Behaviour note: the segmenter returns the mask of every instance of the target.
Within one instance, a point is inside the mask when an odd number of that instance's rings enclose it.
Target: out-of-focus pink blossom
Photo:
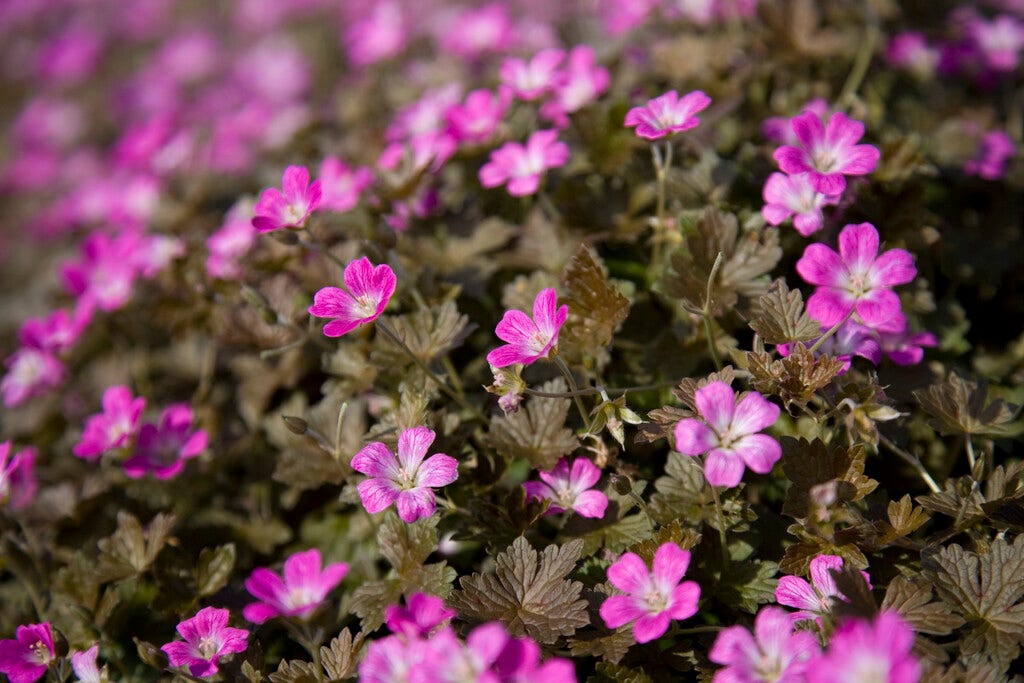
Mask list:
[[[660,96],[649,100],[646,106],[631,108],[625,117],[624,126],[635,127],[635,131],[638,136],[649,140],[653,140],[690,129],[698,125],[700,121],[696,114],[704,109],[711,103],[711,99],[701,91],[694,91],[680,97],[676,91],[670,91]]]
[[[139,422],[146,403],[145,397],[133,398],[131,391],[127,386],[117,385],[106,388],[102,398],[103,412],[88,417],[81,440],[71,449],[74,455],[92,461],[98,459],[103,453],[126,446],[134,439],[139,428]]]
[[[772,173],[766,182],[762,193],[765,204],[762,210],[762,215],[769,224],[777,226],[792,216],[794,228],[803,236],[807,237],[821,229],[823,225],[823,217],[822,210],[824,206],[839,204],[840,195],[825,195],[817,191],[810,182],[809,174],[803,173],[792,175],[780,173]]]
[[[0,640],[0,672],[5,673],[11,683],[33,683],[45,675],[50,664],[56,657],[52,629],[48,622],[17,626],[15,639]]]
[[[509,96],[504,93],[497,93],[484,89],[471,91],[462,103],[450,107],[446,113],[449,131],[457,142],[475,144],[485,143],[493,137],[508,106]]]
[[[890,65],[909,72],[919,79],[924,80],[932,78],[935,74],[941,58],[941,53],[938,47],[930,45],[922,33],[915,31],[908,31],[897,34],[891,38],[885,52],[885,59]]]
[[[374,267],[367,257],[363,257],[346,265],[343,276],[348,291],[335,287],[324,287],[314,294],[314,304],[307,310],[310,314],[318,317],[337,318],[324,326],[324,334],[329,337],[339,337],[361,325],[375,320],[382,314],[395,290],[397,279],[392,269],[386,263]]]
[[[554,88],[559,66],[566,56],[565,51],[560,49],[546,49],[540,51],[528,60],[516,58],[508,58],[501,64],[500,73],[501,83],[522,101],[531,101],[542,97]]]
[[[239,279],[242,274],[241,258],[252,248],[259,233],[252,224],[254,205],[251,199],[239,201],[229,210],[221,227],[205,240],[209,253],[206,263],[206,269],[209,277],[227,280]]]
[[[30,347],[22,347],[5,360],[7,371],[0,383],[0,392],[3,396],[3,403],[9,407],[15,407],[34,397],[60,385],[65,375],[65,368],[62,362],[50,352]]]
[[[589,45],[578,45],[570,50],[565,68],[559,72],[556,78],[553,97],[541,107],[541,115],[555,124],[559,129],[568,126],[568,115],[577,111],[597,100],[609,88],[610,76],[608,70],[598,65],[595,52]]]
[[[245,582],[246,589],[259,601],[246,606],[243,611],[245,618],[254,623],[261,624],[275,616],[307,618],[323,603],[327,596],[341,581],[348,572],[348,565],[344,563],[332,563],[322,569],[322,558],[318,549],[314,548],[307,551],[293,554],[285,560],[283,577],[267,568],[256,568]]]
[[[341,213],[348,211],[358,205],[362,192],[373,183],[373,172],[368,168],[364,167],[352,168],[336,157],[328,156],[321,163],[319,171],[319,179],[322,191],[321,208]]]
[[[890,360],[898,365],[916,365],[923,360],[924,348],[936,348],[939,343],[935,335],[926,331],[911,333],[906,328],[897,332],[891,332],[879,331],[879,335],[882,351]]]
[[[547,288],[538,293],[533,305],[533,320],[521,311],[514,309],[505,312],[495,331],[498,338],[507,343],[489,352],[487,356],[488,363],[496,368],[501,368],[515,364],[529,364],[548,355],[557,346],[558,334],[568,315],[568,305],[557,306],[557,292],[552,288]]]
[[[570,153],[569,147],[557,139],[558,130],[541,130],[532,133],[525,146],[514,142],[509,142],[492,152],[489,161],[480,169],[479,176],[483,187],[493,188],[507,183],[509,195],[524,196],[535,193],[539,187],[541,176],[547,169],[563,166],[567,163]]]
[[[427,638],[440,627],[444,626],[457,615],[456,611],[446,607],[444,601],[438,597],[417,592],[407,598],[407,606],[393,605],[388,606],[385,611],[385,624],[394,633],[403,635],[408,638]]]
[[[880,155],[879,149],[872,145],[856,144],[864,135],[864,123],[850,119],[842,112],[833,113],[825,126],[817,115],[811,112],[805,112],[791,119],[791,126],[801,146],[782,146],[775,151],[774,157],[783,171],[789,174],[809,173],[812,186],[819,192],[828,195],[842,194],[846,186],[845,176],[866,175],[874,170]]]
[[[25,448],[11,456],[12,445],[10,441],[0,442],[0,507],[7,507],[13,510],[20,510],[31,504],[38,488],[34,473],[34,467],[37,454],[35,449],[31,447]]]
[[[1012,158],[1015,152],[1015,146],[1009,135],[1003,131],[991,131],[983,136],[980,141],[975,156],[964,163],[964,172],[969,175],[976,175],[987,180],[997,180],[1002,178],[1005,174],[1008,161]]]
[[[50,38],[44,46],[37,58],[35,66],[36,73],[42,80],[68,85],[80,83],[91,76],[97,68],[102,55],[103,43],[101,36],[93,29],[82,24],[70,25],[62,32]]]
[[[730,626],[719,633],[708,655],[710,660],[726,667],[715,673],[713,683],[804,683],[806,671],[812,657],[820,652],[817,640],[813,634],[807,631],[794,631],[794,623],[788,613],[777,607],[765,606],[756,615],[753,634],[743,626]]]
[[[515,39],[513,25],[505,3],[493,2],[479,7],[469,7],[456,16],[446,28],[440,42],[443,50],[451,54],[467,59],[475,59],[487,53],[501,53],[507,51]]]
[[[283,192],[275,188],[264,189],[254,209],[255,216],[252,220],[252,225],[262,233],[282,228],[303,228],[311,213],[319,207],[322,196],[321,182],[317,180],[311,183],[308,170],[304,167],[292,165],[287,167],[283,174],[282,181]]]
[[[779,116],[766,119],[762,124],[761,131],[764,138],[769,141],[783,145],[798,146],[800,142],[790,125],[791,117]],[[801,113],[812,112],[821,119],[826,118],[829,114],[830,109],[827,101],[822,98],[815,98],[806,103],[801,109]]]
[[[408,31],[401,4],[393,1],[387,0],[373,4],[370,15],[350,24],[343,34],[349,59],[356,65],[367,66],[399,54],[405,47],[408,37]]]
[[[61,269],[65,288],[79,299],[79,306],[94,308],[109,312],[119,309],[127,303],[132,294],[137,271],[136,264],[138,241],[134,234],[111,238],[101,233],[93,233],[84,242],[81,248],[82,256],[79,261],[65,264]]]
[[[808,683],[862,683],[869,680],[891,683],[918,683],[922,670],[921,664],[911,652],[914,642],[915,632],[896,611],[886,610],[878,614],[873,620],[849,619],[839,625],[829,642],[826,653],[812,660],[806,671]]]
[[[77,308],[70,313],[64,309],[55,310],[44,318],[29,318],[24,322],[19,330],[19,339],[23,346],[57,354],[63,353],[73,347],[92,318],[88,309]]]
[[[1013,72],[1019,66],[1021,49],[1024,48],[1024,23],[1009,15],[1000,15],[989,21],[979,16],[974,17],[967,22],[967,33],[974,46],[979,51],[986,66],[993,71],[1004,73]]]
[[[249,631],[227,626],[230,610],[211,607],[202,608],[194,617],[178,623],[176,630],[184,641],[173,641],[160,647],[167,654],[171,667],[187,667],[191,676],[208,677],[217,674],[220,659],[234,653],[239,653],[247,650]]]
[[[163,410],[158,424],[147,423],[142,426],[136,441],[133,455],[122,464],[127,477],[138,478],[150,474],[159,479],[163,480],[172,478],[181,472],[185,465],[185,460],[197,457],[206,449],[208,442],[208,434],[204,429],[192,430],[193,414],[188,404],[181,403],[169,406]]]
[[[541,482],[530,481],[523,484],[528,500],[537,500],[546,499],[552,502],[546,513],[556,514],[571,510],[583,517],[599,519],[603,517],[608,505],[608,498],[603,492],[593,489],[601,475],[601,470],[585,457],[578,457],[570,464],[566,458],[560,459],[555,468],[549,472],[540,472]]]

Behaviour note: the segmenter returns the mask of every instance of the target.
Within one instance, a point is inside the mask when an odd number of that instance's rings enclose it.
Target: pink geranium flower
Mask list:
[[[568,125],[568,115],[575,112],[592,103],[609,88],[610,76],[608,70],[598,65],[595,51],[588,45],[578,45],[570,50],[565,68],[557,74],[553,98],[541,107],[541,115],[561,128]]]
[[[385,609],[385,624],[394,633],[403,635],[409,638],[426,638],[439,627],[445,624],[457,615],[456,611],[446,607],[442,598],[417,592],[407,598],[407,606],[391,605]]]
[[[11,456],[10,452],[12,446],[10,441],[0,443],[0,507],[7,506],[12,510],[19,510],[31,504],[38,488],[34,473],[34,466],[37,455],[36,449],[27,447]]]
[[[49,352],[29,347],[22,347],[3,362],[8,370],[0,382],[0,392],[3,396],[3,403],[9,407],[17,406],[32,398],[60,385],[64,378],[65,368],[62,362],[55,356]]]
[[[362,192],[373,183],[373,172],[367,167],[351,168],[338,158],[329,156],[322,161],[319,171],[319,177],[322,189],[321,207],[339,213],[348,211],[357,206]]]
[[[90,321],[92,312],[86,307],[78,307],[71,313],[63,309],[55,310],[44,318],[29,318],[24,322],[19,330],[19,339],[24,346],[58,354],[66,351],[73,347]]]
[[[313,316],[327,318],[337,318],[324,326],[324,334],[329,337],[342,336],[359,326],[376,320],[383,312],[395,290],[397,279],[392,269],[386,264],[375,266],[365,256],[346,265],[343,276],[348,291],[332,286],[321,288],[314,296],[314,303],[307,311]]]
[[[102,683],[107,680],[105,669],[101,672],[96,662],[99,646],[95,645],[84,651],[78,651],[71,654],[71,665],[79,683]]]
[[[169,406],[162,412],[158,426],[148,422],[142,426],[135,444],[134,454],[122,464],[125,472],[130,478],[139,478],[149,473],[162,480],[172,478],[181,472],[185,464],[185,460],[196,457],[208,446],[208,433],[201,429],[192,432],[192,411],[188,404],[181,403]]]
[[[283,193],[276,188],[267,188],[262,192],[254,209],[255,216],[252,220],[252,225],[261,232],[267,232],[283,228],[302,228],[311,214],[320,206],[322,192],[320,180],[310,182],[309,172],[305,167],[292,165],[283,172],[282,183]]]
[[[525,146],[510,141],[492,152],[489,161],[479,170],[479,178],[484,187],[493,188],[507,183],[509,193],[514,196],[523,196],[535,193],[539,187],[541,175],[548,169],[565,166],[570,154],[569,146],[557,140],[558,132],[554,130],[539,130],[530,135]]]
[[[762,124],[761,131],[765,139],[778,144],[795,146],[800,144],[790,124],[790,117],[782,116],[777,116],[766,119]],[[812,112],[820,118],[824,118],[829,114],[830,108],[828,102],[822,98],[814,98],[806,103],[801,109],[800,113]]]
[[[842,112],[833,113],[825,126],[817,115],[811,112],[805,112],[791,119],[791,126],[802,147],[786,145],[778,148],[773,155],[783,171],[789,174],[808,173],[812,188],[826,195],[839,195],[846,189],[845,175],[864,175],[874,171],[881,153],[874,145],[855,144],[864,134],[864,123],[850,119]]]
[[[558,334],[568,316],[568,305],[557,306],[557,294],[553,288],[548,288],[541,291],[535,299],[532,320],[523,312],[515,309],[506,311],[502,319],[496,327],[495,332],[499,339],[508,343],[497,348],[488,353],[487,362],[498,369],[514,364],[529,364],[548,355],[557,345]]]
[[[781,410],[757,392],[749,392],[738,397],[728,384],[718,381],[696,390],[695,401],[700,418],[684,418],[675,427],[676,450],[686,455],[696,456],[706,453],[705,476],[709,484],[716,486],[734,487],[741,481],[745,466],[760,474],[767,474],[781,457],[781,448],[775,439],[759,432],[775,423]]]
[[[137,235],[131,232],[113,238],[101,233],[91,233],[81,247],[82,255],[80,260],[64,264],[60,269],[65,288],[79,300],[79,305],[90,310],[94,308],[109,312],[119,309],[127,303],[131,296],[135,280],[138,274],[136,251],[139,245]]]
[[[795,608],[799,611],[790,615],[794,622],[813,619],[820,623],[822,617],[832,614],[833,600],[845,600],[839,591],[830,570],[841,570],[844,565],[843,557],[831,555],[819,555],[811,560],[809,570],[811,582],[796,576],[784,576],[780,578],[775,591],[775,599],[779,604]],[[866,572],[861,573],[870,587],[870,577]]]
[[[494,135],[508,106],[509,99],[507,94],[496,93],[485,89],[470,91],[464,102],[453,106],[446,111],[446,118],[449,131],[453,138],[460,143],[480,144],[489,141]]]
[[[145,397],[133,398],[130,388],[122,385],[107,387],[102,398],[103,412],[90,416],[87,420],[81,440],[71,449],[74,455],[93,461],[105,452],[123,447],[133,439],[139,427],[139,421],[146,404]]]
[[[243,200],[236,203],[228,212],[221,227],[206,240],[206,246],[209,252],[206,264],[207,273],[210,277],[231,280],[239,279],[242,275],[242,258],[250,251],[259,233],[252,225],[253,205],[252,200]]]
[[[608,504],[608,498],[603,492],[591,489],[601,477],[601,470],[585,457],[579,457],[574,460],[571,466],[566,458],[561,458],[553,471],[540,473],[541,482],[532,481],[523,483],[528,499],[546,499],[552,502],[547,510],[547,514],[556,514],[571,510],[577,512],[580,516],[599,519],[603,517]]]
[[[804,683],[806,671],[812,657],[820,651],[814,635],[806,631],[793,632],[794,623],[787,612],[777,607],[767,606],[762,608],[756,616],[753,635],[743,626],[730,626],[719,633],[708,655],[710,660],[726,667],[715,673],[713,683]]]
[[[835,334],[825,340],[815,353],[816,356],[825,355],[831,356],[843,363],[843,368],[839,374],[843,374],[850,369],[853,355],[859,356],[868,360],[876,366],[881,362],[881,348],[878,336],[875,331],[851,320],[843,324]],[[782,357],[788,356],[791,348],[791,344],[781,344],[776,347]],[[807,345],[812,345],[818,340],[809,340]],[[822,329],[822,335],[827,330]]]
[[[600,615],[608,628],[614,629],[634,621],[633,633],[637,643],[645,643],[658,638],[666,632],[671,620],[685,619],[696,613],[701,589],[695,581],[681,582],[690,562],[690,553],[669,542],[661,545],[655,553],[652,571],[639,556],[629,551],[607,569],[608,580],[616,588],[628,594],[610,596],[600,606]]]
[[[629,127],[637,127],[635,131],[638,136],[649,140],[653,140],[690,129],[698,125],[701,120],[695,115],[710,104],[711,100],[703,91],[693,91],[680,98],[677,92],[673,90],[648,101],[647,106],[631,108],[625,117],[624,126]]]
[[[396,55],[404,49],[408,39],[408,29],[403,15],[404,9],[400,3],[392,1],[375,2],[368,16],[350,24],[344,33],[348,57],[356,65],[365,66]]]
[[[923,80],[933,77],[938,67],[941,55],[938,48],[930,45],[923,34],[917,31],[908,31],[897,34],[891,38],[885,52],[885,59],[892,66],[908,71],[916,77]]]
[[[764,185],[763,194],[765,205],[762,209],[762,215],[769,224],[777,226],[792,216],[794,228],[803,236],[807,237],[821,229],[823,225],[823,217],[822,210],[824,206],[838,204],[840,197],[836,195],[825,195],[815,190],[811,183],[809,174],[803,173],[792,175],[787,175],[780,173],[772,173]]]
[[[525,101],[532,101],[551,91],[555,84],[555,79],[558,73],[558,67],[564,59],[566,54],[564,50],[558,49],[546,49],[540,51],[528,60],[516,58],[508,58],[501,64],[500,75],[502,85],[508,88],[519,99]]]
[[[259,601],[246,606],[243,611],[245,618],[258,625],[276,616],[307,618],[322,604],[326,597],[340,582],[349,570],[346,563],[332,563],[321,571],[322,559],[319,550],[314,548],[307,551],[293,554],[285,561],[283,577],[266,568],[256,568],[245,582],[246,589]]]
[[[218,663],[221,658],[234,653],[246,651],[249,631],[242,629],[228,627],[229,610],[211,607],[205,607],[193,617],[179,623],[176,629],[184,641],[173,641],[160,647],[167,654],[171,667],[187,667],[192,676],[201,677],[210,677],[218,672]]]
[[[896,332],[881,331],[878,333],[882,351],[890,360],[898,365],[916,365],[923,360],[924,348],[933,348],[938,346],[939,342],[935,335],[927,331],[911,333],[905,328]]]
[[[1016,70],[1020,59],[1020,53],[1024,45],[1024,23],[1009,15],[998,15],[991,22],[979,17],[974,17],[966,25],[967,32],[974,46],[980,53],[986,65],[994,71],[1008,73]]]
[[[975,175],[987,180],[997,180],[1002,178],[1006,171],[1007,162],[1014,156],[1015,146],[1009,135],[1003,131],[991,131],[983,136],[979,142],[975,156],[964,163],[964,174]]]
[[[807,313],[828,329],[855,311],[863,325],[885,330],[902,329],[905,323],[899,298],[890,287],[911,282],[916,274],[912,255],[903,249],[891,249],[878,256],[879,238],[877,230],[869,223],[845,225],[839,236],[839,253],[822,244],[809,244],[795,268],[806,282],[818,287],[808,300]]]
[[[826,652],[812,661],[806,672],[808,683],[862,683],[866,681],[884,681],[888,683],[917,683],[921,676],[921,664],[911,653],[915,635],[913,630],[896,611],[887,610],[880,613],[871,621],[852,619],[841,624],[832,636]]]
[[[397,458],[382,442],[372,442],[356,454],[351,463],[352,469],[369,476],[357,486],[364,508],[371,514],[379,512],[395,504],[400,518],[410,524],[420,518],[432,516],[436,508],[435,495],[432,488],[446,486],[458,478],[458,462],[450,456],[438,453],[424,460],[428,449],[435,439],[435,432],[425,427],[417,427],[401,431],[398,441]]]
[[[33,683],[44,676],[49,665],[55,658],[53,633],[49,622],[17,626],[15,639],[0,640],[0,672],[6,674],[11,683]]]

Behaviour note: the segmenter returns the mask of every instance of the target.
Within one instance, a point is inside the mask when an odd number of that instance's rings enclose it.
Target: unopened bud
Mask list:
[[[295,416],[282,415],[282,418],[288,430],[297,435],[305,435],[308,431],[309,424],[305,419]]]

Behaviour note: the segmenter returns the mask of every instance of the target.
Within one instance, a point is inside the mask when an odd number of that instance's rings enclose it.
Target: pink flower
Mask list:
[[[533,683],[540,680],[546,683],[576,683],[575,667],[569,659],[551,658],[541,663],[541,649],[536,642],[529,638],[510,638],[494,663],[492,670],[502,683]]]
[[[654,8],[658,4],[657,0],[634,0],[626,3],[621,0],[603,0],[599,5],[600,16],[603,28],[610,36],[615,37],[622,35],[644,24]]]
[[[322,604],[326,597],[340,582],[349,570],[346,563],[332,563],[321,571],[322,559],[318,549],[314,548],[307,551],[293,554],[284,562],[284,578],[266,568],[256,568],[245,582],[246,589],[259,601],[246,606],[243,611],[245,618],[258,625],[276,616],[307,618]]]
[[[483,187],[492,188],[508,183],[508,193],[514,196],[523,196],[535,193],[539,187],[541,175],[548,169],[565,166],[570,154],[569,146],[557,140],[558,132],[554,130],[539,130],[530,135],[525,146],[510,141],[492,152],[489,161],[479,170],[479,177]]]
[[[677,92],[673,90],[648,101],[647,106],[631,108],[625,117],[624,126],[629,127],[637,127],[635,131],[638,136],[649,140],[653,140],[690,129],[698,125],[701,120],[695,115],[710,104],[711,100],[703,91],[693,91],[680,98]]]
[[[220,658],[246,650],[249,631],[242,629],[228,627],[229,610],[211,607],[205,607],[193,617],[179,623],[175,628],[184,641],[173,641],[160,647],[167,654],[171,667],[187,667],[191,675],[198,677],[209,677],[217,673]]]
[[[547,357],[556,346],[559,332],[568,317],[568,305],[563,305],[557,308],[557,294],[553,288],[548,288],[541,291],[535,299],[533,309],[533,321],[524,313],[515,309],[506,311],[494,330],[498,338],[508,343],[497,348],[488,353],[487,362],[498,369],[514,364],[529,364],[543,357]]]
[[[372,442],[356,454],[350,463],[353,469],[370,477],[357,486],[364,508],[373,515],[395,504],[400,518],[407,523],[411,523],[422,517],[430,517],[436,509],[435,495],[432,488],[446,486],[458,478],[458,462],[448,455],[438,453],[424,460],[428,449],[435,439],[435,432],[425,427],[416,427],[401,431],[398,441],[397,458],[382,442]]]
[[[62,353],[73,347],[90,321],[92,313],[86,308],[77,308],[70,314],[64,309],[54,311],[44,318],[30,318],[23,323],[19,331],[19,339],[24,346],[54,353]]]
[[[337,318],[324,326],[324,334],[329,337],[336,337],[344,335],[359,326],[376,320],[383,312],[395,290],[397,279],[392,269],[386,263],[374,267],[367,257],[363,257],[346,265],[343,276],[348,291],[330,286],[320,289],[314,296],[314,303],[307,311],[315,317]]]
[[[743,626],[730,626],[719,633],[708,655],[710,660],[726,667],[715,673],[713,683],[804,683],[806,671],[812,657],[819,652],[817,640],[809,631],[793,632],[794,623],[787,612],[777,607],[767,606],[762,608],[756,616],[753,635]]]
[[[373,172],[367,167],[351,168],[338,158],[329,156],[322,161],[319,174],[322,190],[321,208],[341,213],[351,210],[358,205],[361,193],[373,182]]]
[[[252,220],[252,225],[262,233],[282,228],[300,228],[304,226],[311,213],[318,208],[321,200],[321,182],[317,180],[310,183],[309,171],[304,167],[292,165],[287,167],[282,176],[283,193],[276,188],[264,189],[254,209],[255,216]]]
[[[407,640],[401,637],[393,635],[371,641],[366,648],[366,653],[359,665],[358,672],[358,680],[363,683],[411,683],[414,672],[423,670],[423,665],[429,646],[427,640],[413,639]]]
[[[696,391],[695,401],[701,419],[687,418],[680,421],[675,428],[676,450],[686,455],[694,456],[706,453],[705,476],[709,484],[716,486],[734,487],[741,481],[745,465],[758,474],[767,474],[781,457],[781,448],[775,439],[759,432],[775,423],[781,410],[757,392],[749,392],[738,397],[726,382],[715,381]]]
[[[67,291],[77,297],[81,306],[91,309],[95,307],[107,312],[117,310],[126,304],[131,297],[137,272],[136,266],[138,241],[135,234],[129,233],[113,239],[101,233],[92,233],[83,243],[81,261],[64,264],[61,268],[61,274]]]
[[[917,683],[921,676],[921,663],[911,654],[915,633],[896,612],[886,610],[877,615],[873,621],[854,619],[843,622],[832,636],[826,652],[813,660],[807,670],[807,683],[862,683],[866,681],[883,681],[887,683]]]
[[[981,138],[975,156],[964,163],[964,172],[969,175],[976,175],[987,180],[997,180],[1002,178],[1006,171],[1007,162],[1014,156],[1015,146],[1008,134],[1003,131],[993,131],[986,134]]]
[[[10,457],[11,441],[0,443],[0,507],[7,506],[12,510],[18,510],[26,507],[31,504],[35,497],[38,486],[34,474],[34,466],[37,455],[35,448],[27,447]]]
[[[470,143],[477,144],[486,142],[493,137],[508,106],[508,95],[497,94],[485,89],[470,91],[463,104],[453,105],[446,113],[449,131],[455,140],[461,143]]]
[[[775,599],[779,604],[799,609],[790,616],[794,622],[813,619],[820,623],[821,618],[831,614],[833,600],[846,600],[839,592],[830,570],[838,570],[843,568],[844,562],[841,557],[832,555],[819,555],[811,560],[810,565],[811,584],[799,576],[784,576],[780,578],[775,593]],[[866,572],[861,573],[870,586],[870,577]]]
[[[938,340],[933,333],[925,331],[911,334],[906,328],[897,332],[878,331],[882,350],[890,360],[898,365],[915,365],[923,361],[924,347],[933,348],[938,346]]]
[[[907,31],[896,35],[891,38],[885,52],[885,59],[892,66],[908,71],[917,78],[923,80],[933,77],[938,67],[941,55],[939,49],[929,45],[924,35],[916,31]]]
[[[87,420],[82,438],[72,449],[73,454],[94,462],[103,453],[125,446],[134,438],[139,427],[139,421],[146,404],[145,397],[133,398],[130,389],[122,385],[107,387],[102,398],[103,412],[90,416]]]
[[[541,107],[541,115],[559,127],[568,126],[568,115],[590,104],[606,91],[610,83],[610,73],[605,69],[597,65],[595,52],[589,45],[578,45],[569,52],[566,68],[559,73],[556,79],[554,97]]]
[[[701,589],[695,581],[681,582],[690,562],[690,553],[669,542],[661,545],[654,556],[653,571],[649,571],[644,561],[636,554],[628,552],[608,568],[607,577],[614,587],[628,594],[610,596],[600,606],[600,615],[608,628],[614,629],[634,621],[633,632],[637,643],[645,643],[659,638],[668,628],[671,620],[685,619],[696,613]]]
[[[845,225],[839,236],[839,253],[822,244],[809,244],[795,268],[806,282],[818,287],[808,300],[806,313],[828,329],[854,311],[862,323],[873,328],[886,330],[901,329],[905,324],[899,298],[890,287],[911,282],[916,275],[912,254],[902,249],[891,249],[878,256],[879,238],[877,230],[869,223]]]
[[[59,359],[49,352],[29,347],[23,347],[6,359],[5,366],[9,369],[0,382],[0,391],[3,395],[4,404],[9,407],[17,406],[30,399],[60,385],[64,378],[65,368]]]
[[[448,26],[441,39],[441,46],[448,53],[469,59],[474,59],[488,52],[501,53],[508,49],[514,38],[513,26],[507,10],[504,4],[496,2],[477,7],[466,8]]]
[[[349,59],[355,64],[361,66],[369,65],[398,54],[403,50],[408,39],[408,31],[403,15],[403,9],[400,3],[391,1],[375,3],[369,16],[349,25],[344,35]]]
[[[790,117],[777,116],[766,119],[762,124],[761,131],[766,140],[785,145],[798,145],[799,141],[790,124]],[[806,103],[801,109],[800,113],[812,112],[821,119],[829,114],[830,109],[827,101],[822,98],[814,98]]]
[[[76,651],[71,654],[71,665],[79,683],[103,683],[106,679],[106,672],[101,673],[96,662],[98,651],[98,645],[94,645],[85,651]]]
[[[33,683],[44,676],[49,665],[55,658],[53,634],[49,622],[17,626],[15,639],[0,640],[0,672],[7,674],[10,683]]]
[[[805,173],[790,175],[779,173],[772,173],[764,185],[763,194],[765,205],[762,209],[762,215],[769,224],[778,226],[792,215],[794,228],[803,236],[807,237],[821,229],[823,224],[822,207],[838,204],[840,197],[836,195],[825,195],[815,190],[811,183],[809,174]]]
[[[781,169],[788,174],[809,173],[811,185],[817,191],[827,195],[837,195],[842,193],[846,186],[845,175],[864,175],[874,171],[881,153],[874,145],[855,144],[864,134],[864,124],[850,119],[842,112],[833,113],[826,126],[813,112],[805,112],[791,119],[791,126],[802,147],[782,146],[775,151],[774,157]]]
[[[207,274],[211,277],[227,280],[239,279],[242,275],[241,259],[252,247],[259,232],[252,226],[253,206],[251,200],[237,202],[229,211],[225,217],[223,225],[205,241],[209,253],[206,263]]]
[[[182,471],[186,459],[197,457],[207,447],[208,435],[203,429],[192,431],[192,412],[188,404],[180,403],[166,407],[161,415],[159,425],[147,423],[142,426],[135,444],[134,454],[122,464],[125,472],[130,478],[139,478],[149,473],[162,480],[172,478]]]
[[[546,499],[552,502],[547,514],[556,514],[571,510],[576,511],[580,516],[599,519],[603,517],[608,504],[608,497],[602,492],[590,489],[600,480],[601,470],[585,457],[579,457],[574,460],[571,466],[566,458],[562,458],[551,472],[540,472],[541,482],[532,481],[523,483],[528,499]]]
[[[971,18],[966,27],[967,32],[973,44],[979,51],[986,65],[994,71],[1007,73],[1015,71],[1019,63],[1021,49],[1024,48],[1024,25],[1012,16],[1000,14],[991,21],[978,17]]]
[[[518,98],[523,101],[531,101],[539,98],[553,89],[558,71],[558,67],[564,59],[566,54],[564,50],[556,49],[546,49],[540,51],[527,61],[517,58],[508,58],[501,64],[500,75],[502,85],[508,88]]]
[[[438,597],[417,592],[407,598],[407,606],[391,605],[385,609],[385,622],[388,628],[394,633],[403,635],[408,638],[426,638],[439,627],[444,625],[458,614],[455,611],[446,607],[442,599]]]

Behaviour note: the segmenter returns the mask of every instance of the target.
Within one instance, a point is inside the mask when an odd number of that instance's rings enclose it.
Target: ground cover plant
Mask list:
[[[0,301],[0,675],[11,681],[622,681],[998,683],[1021,671],[1024,626],[1024,491],[1020,447],[1024,393],[1024,78],[1024,3],[839,0],[340,1],[336,0],[9,0],[1,4]]]

